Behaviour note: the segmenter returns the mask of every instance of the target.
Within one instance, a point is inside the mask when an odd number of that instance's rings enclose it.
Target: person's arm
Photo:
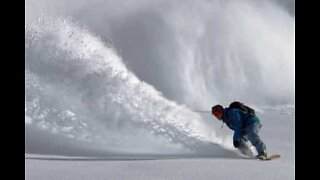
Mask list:
[[[235,109],[230,112],[231,113],[231,117],[233,118],[234,129],[233,142],[235,147],[238,147],[240,142],[241,135],[241,131],[242,125],[241,120],[240,111],[236,109]]]

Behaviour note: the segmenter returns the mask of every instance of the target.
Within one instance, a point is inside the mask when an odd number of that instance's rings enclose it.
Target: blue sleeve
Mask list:
[[[232,110],[230,113],[231,116],[234,124],[234,131],[233,140],[239,140],[241,136],[241,131],[242,125],[241,121],[240,112],[239,110]]]

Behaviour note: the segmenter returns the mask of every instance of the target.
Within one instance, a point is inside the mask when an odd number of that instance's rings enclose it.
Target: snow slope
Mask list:
[[[275,109],[264,109],[263,112],[259,112],[263,125],[261,132],[261,136],[267,145],[269,154],[278,153],[282,155],[281,159],[265,162],[257,160],[247,159],[238,156],[228,155],[225,157],[216,157],[214,154],[205,156],[200,154],[186,155],[139,155],[126,155],[113,154],[105,155],[97,154],[95,158],[92,154],[88,153],[88,156],[65,156],[30,154],[26,154],[25,164],[26,166],[26,179],[30,180],[53,179],[63,179],[86,180],[93,179],[97,180],[108,179],[129,179],[133,180],[156,179],[179,179],[183,180],[190,179],[229,179],[248,180],[252,179],[267,180],[271,179],[276,180],[290,180],[295,179],[294,152],[294,108],[290,107]],[[230,132],[225,126],[220,133],[229,134]],[[207,120],[212,120],[208,115]],[[216,151],[213,147],[212,151]]]
[[[227,0],[198,1],[188,0],[131,0],[26,0],[25,7],[25,147],[26,179],[206,179],[294,179],[294,15],[293,0]],[[220,130],[221,123],[212,118],[209,111],[212,105],[219,103],[226,106],[233,100],[242,101],[256,109],[263,124],[261,135],[267,146],[269,154],[280,153],[283,157],[277,161],[267,162],[245,159],[232,146],[232,132],[225,126]]]

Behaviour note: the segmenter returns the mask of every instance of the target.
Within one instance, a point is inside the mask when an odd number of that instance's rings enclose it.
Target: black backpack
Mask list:
[[[232,102],[229,106],[229,108],[234,108],[239,109],[243,111],[245,111],[252,115],[255,115],[255,110],[248,106],[240,102],[236,101]]]

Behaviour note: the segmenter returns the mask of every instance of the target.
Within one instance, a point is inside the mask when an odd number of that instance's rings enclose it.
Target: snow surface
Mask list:
[[[294,25],[293,0],[269,0],[265,1],[253,0],[214,0],[210,1],[178,0],[134,0],[130,1],[108,0],[27,0],[25,5],[25,175],[27,180],[62,179],[72,180],[127,179],[133,180],[156,179],[232,179],[240,180],[275,179],[295,179],[294,136],[295,123],[294,102]],[[212,105],[219,103],[226,106],[233,100],[242,101],[256,109],[263,126],[260,134],[267,147],[268,154],[280,153],[282,158],[267,162],[242,157],[232,145],[232,131],[226,126],[220,129],[221,123],[211,116],[209,111]]]
[[[277,153],[281,154],[282,158],[272,161],[262,161],[231,156],[229,157],[220,157],[210,156],[204,157],[198,154],[177,156],[166,155],[130,155],[122,156],[111,154],[103,156],[97,153],[96,157],[89,153],[87,157],[83,156],[74,157],[76,156],[52,155],[45,154],[46,150],[42,150],[41,154],[31,154],[26,152],[25,159],[25,174],[27,180],[59,179],[81,180],[124,179],[138,180],[161,179],[179,179],[183,180],[190,179],[227,179],[248,180],[252,179],[267,180],[271,179],[276,180],[290,180],[295,178],[294,155],[294,108],[271,109],[266,109],[258,114],[263,124],[262,130],[260,132],[262,138],[266,143],[269,154]],[[227,127],[220,130],[222,133],[231,134]],[[209,115],[202,114],[202,117],[210,120],[214,119]],[[60,151],[52,146],[50,151]],[[69,149],[73,146],[69,144]]]

